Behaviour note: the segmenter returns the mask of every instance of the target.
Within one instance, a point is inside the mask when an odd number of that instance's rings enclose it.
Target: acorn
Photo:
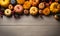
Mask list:
[[[43,14],[41,9],[40,11],[39,9],[39,14],[42,15]]]
[[[58,20],[59,18],[60,20],[60,14],[57,14],[53,17]]]

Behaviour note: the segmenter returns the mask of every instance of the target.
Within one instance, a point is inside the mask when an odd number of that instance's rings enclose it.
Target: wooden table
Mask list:
[[[43,16],[42,15],[42,19],[40,16],[36,17],[34,17],[30,15],[28,16],[24,15],[19,17],[21,18],[20,19],[16,19],[12,17],[13,18],[8,18],[5,16],[2,17],[4,18],[0,18],[0,36],[60,36],[60,22],[56,20],[55,20],[53,16],[47,16],[49,17]]]

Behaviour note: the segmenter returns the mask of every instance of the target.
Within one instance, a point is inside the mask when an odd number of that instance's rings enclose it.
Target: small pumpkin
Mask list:
[[[8,8],[12,10],[13,9],[13,5],[11,4],[9,4]]]
[[[39,4],[39,0],[29,0],[29,2],[30,2],[32,6],[37,6]]]
[[[50,9],[48,7],[44,9],[43,12],[44,15],[49,15],[50,13]]]
[[[30,14],[32,15],[36,15],[38,12],[38,8],[36,7],[31,7],[30,10]]]
[[[30,2],[28,1],[26,1],[23,5],[24,10],[25,9],[29,9],[31,6]]]
[[[1,6],[6,8],[6,6],[7,8],[10,2],[9,1],[11,0],[0,0],[0,4]]]
[[[52,11],[52,13],[56,13],[60,10],[57,8],[58,4],[59,3],[55,2],[51,4],[50,7],[50,11]]]
[[[43,9],[45,6],[45,4],[44,3],[40,3],[39,5],[39,9]]]

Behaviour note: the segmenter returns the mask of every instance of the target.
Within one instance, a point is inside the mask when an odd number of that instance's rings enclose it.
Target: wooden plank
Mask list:
[[[3,35],[4,36],[8,36],[6,35],[11,36],[59,36],[60,34],[60,26],[0,26],[0,36]]]
[[[15,19],[12,17],[13,18],[8,18],[4,16],[3,19],[0,19],[0,26],[3,25],[16,25],[14,26],[18,25],[22,26],[20,25],[36,25],[34,26],[39,25],[50,25],[48,26],[53,25],[60,25],[60,22],[59,22],[52,17],[54,16],[45,17],[44,15],[42,19],[40,16],[36,17],[30,16],[26,16],[24,15],[23,17],[22,15],[20,19]]]

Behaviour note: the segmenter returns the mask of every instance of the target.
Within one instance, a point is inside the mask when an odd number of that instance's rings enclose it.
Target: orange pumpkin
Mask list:
[[[29,0],[32,5],[33,6],[37,6],[37,5],[39,2],[39,0]]]
[[[23,5],[24,10],[25,9],[29,9],[31,6],[30,2],[28,1],[26,1]]]
[[[49,15],[50,13],[50,9],[48,7],[44,9],[43,12],[44,15]]]

